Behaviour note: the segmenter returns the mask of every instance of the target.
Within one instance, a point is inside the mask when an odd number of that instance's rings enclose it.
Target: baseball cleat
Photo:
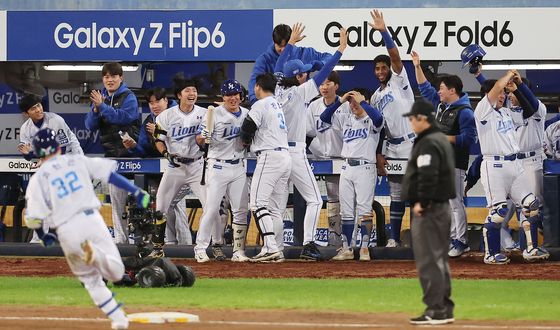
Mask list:
[[[270,262],[277,261],[281,258],[283,258],[283,254],[280,250],[276,252],[272,252],[260,253],[256,256],[250,259],[251,262]]]
[[[205,263],[210,261],[210,259],[204,250],[199,252],[195,252],[195,258],[198,263]]]
[[[88,265],[92,265],[95,259],[93,246],[89,240],[87,240],[82,243],[81,244],[81,248],[83,252],[82,260]]]
[[[550,255],[549,252],[542,248],[536,247],[537,248],[534,247],[529,250],[529,248],[525,249],[522,254],[524,259],[529,262],[532,262],[540,260],[544,260],[548,259]]]
[[[507,247],[504,248],[504,251],[510,253],[517,252],[521,251],[519,243],[515,243],[514,245]]]
[[[484,258],[484,263],[489,264],[493,264],[497,265],[508,264],[510,261],[510,259],[506,256],[504,254],[498,253],[494,255],[492,255],[486,254]]]
[[[113,321],[111,324],[111,329],[116,330],[125,330],[129,328],[129,323],[128,319],[124,319],[126,320],[118,321]]]
[[[323,260],[323,257],[321,253],[314,242],[310,242],[306,244],[305,244],[300,255],[300,259],[303,259],[313,261],[318,261]]]
[[[226,259],[226,257],[224,253],[223,254],[222,246],[217,244],[216,245],[212,245],[211,250],[212,248],[212,253],[214,257],[217,261],[225,261]]]
[[[285,261],[284,255],[282,251],[280,251],[280,255],[278,257],[268,260],[264,261],[260,261],[260,263],[281,263]]]
[[[386,246],[384,247],[393,248],[400,247],[400,243],[393,239],[389,239],[387,242]]]
[[[235,251],[237,252],[233,253],[231,260],[233,262],[245,262],[249,261],[250,258],[245,255],[244,251]]]
[[[369,251],[370,250],[366,247],[362,248],[361,248],[359,252],[359,261],[370,261],[371,259]]]
[[[450,323],[446,317],[433,317],[433,318],[426,315],[421,315],[421,316],[414,318],[409,319],[410,324],[417,325],[438,325]]]
[[[464,253],[469,252],[470,248],[468,244],[462,243],[462,242],[458,240],[454,240],[452,241],[453,247],[448,251],[448,256],[452,258],[459,257]]]
[[[342,249],[339,249],[337,255],[334,256],[331,260],[339,261],[348,260],[353,260],[354,258],[354,254],[353,249],[349,248],[351,249],[340,248]]]

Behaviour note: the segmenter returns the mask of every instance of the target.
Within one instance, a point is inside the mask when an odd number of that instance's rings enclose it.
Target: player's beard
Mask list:
[[[384,85],[386,85],[390,79],[392,75],[392,71],[390,69],[384,80],[379,79],[380,83]]]

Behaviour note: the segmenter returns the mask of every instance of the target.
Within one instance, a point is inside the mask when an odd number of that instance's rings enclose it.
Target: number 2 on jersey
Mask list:
[[[284,130],[285,129],[286,129],[285,121],[283,113],[277,113],[278,118],[280,122],[280,123],[279,127]]]
[[[84,187],[79,183],[78,178],[75,172],[72,171],[65,174],[63,179],[61,176],[56,178],[51,181],[51,185],[57,188],[57,194],[58,198],[63,198],[68,195]]]

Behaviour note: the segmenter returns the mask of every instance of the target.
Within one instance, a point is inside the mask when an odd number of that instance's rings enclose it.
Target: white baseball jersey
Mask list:
[[[544,129],[546,113],[547,112],[546,107],[543,103],[539,101],[539,105],[537,110],[530,118],[524,119],[523,116],[523,109],[520,107],[511,107],[511,115],[516,127],[516,135],[520,150],[522,152],[541,151],[544,144]]]
[[[361,159],[372,163],[376,163],[376,150],[379,139],[379,133],[382,126],[378,128],[375,127],[370,117],[365,112],[363,117],[359,118],[352,114],[349,114],[345,116],[340,116],[341,120],[338,122],[342,125],[338,129],[342,131],[343,141],[343,145],[341,153],[342,158]]]
[[[77,213],[90,209],[99,209],[101,204],[94,191],[91,181],[97,179],[107,183],[110,175],[117,167],[117,161],[101,158],[91,158],[81,155],[67,155],[55,156],[44,162],[35,174],[31,178],[26,193],[27,206],[26,211],[26,217],[46,219],[50,226],[55,228],[74,218]],[[87,230],[87,223],[83,227]]]
[[[64,153],[75,154],[83,154],[83,151],[77,138],[61,116],[55,113],[48,112],[44,112],[44,118],[41,127],[37,127],[30,118],[25,121],[21,127],[20,132],[20,142],[23,143],[32,145],[33,138],[40,129],[49,128],[56,132],[57,136],[57,140],[63,149]]]
[[[341,157],[341,153],[343,142],[342,133],[339,129],[343,126],[339,122],[341,118],[350,115],[351,111],[348,103],[346,102],[341,105],[334,113],[331,120],[334,125],[328,125],[320,120],[320,115],[323,113],[327,106],[324,101],[323,96],[310,104],[307,111],[308,119],[307,135],[315,136],[309,147],[311,151],[315,156],[323,158]]]
[[[281,105],[278,102],[273,96],[269,96],[254,103],[248,115],[254,122],[258,128],[255,134],[251,147],[251,152],[256,152],[264,150],[272,150],[278,148],[288,148],[287,131],[286,121],[285,120]]]
[[[486,95],[477,105],[474,113],[476,122],[476,126],[482,154],[490,156],[493,155],[506,155],[517,154],[519,151],[519,146],[515,134],[515,128],[511,114],[511,110],[507,108],[503,107],[497,110],[493,106],[490,102]]]
[[[546,154],[552,157],[557,160],[560,160],[560,120],[548,126],[545,132],[545,148]]]
[[[168,151],[181,157],[192,158],[200,158],[203,154],[196,142],[195,137],[199,129],[199,127],[206,113],[207,109],[196,105],[190,112],[186,113],[180,110],[179,104],[164,111],[156,117],[156,122],[163,130],[167,131],[167,135],[160,134],[157,138],[161,141],[165,142]]]
[[[249,110],[240,106],[240,111],[236,113],[232,113],[222,106],[214,108],[212,140],[209,146],[208,154],[208,158],[224,160],[232,160],[244,158],[244,149],[240,141],[239,137],[241,126]],[[200,127],[200,131],[206,128],[207,114],[206,114]]]
[[[402,117],[403,114],[409,112],[414,102],[414,96],[412,88],[410,85],[407,73],[403,66],[401,73],[397,75],[393,70],[391,76],[385,88],[378,88],[371,97],[370,104],[381,112],[384,118],[385,124],[385,132],[388,139],[403,137],[413,132],[408,118]]]
[[[293,86],[286,89],[279,86],[276,89],[276,98],[280,104],[284,113],[286,124],[288,128],[288,142],[296,142],[305,143],[306,139],[306,131],[307,109],[306,105],[316,96],[318,95],[318,87],[316,84],[314,79],[310,79],[299,86]]]

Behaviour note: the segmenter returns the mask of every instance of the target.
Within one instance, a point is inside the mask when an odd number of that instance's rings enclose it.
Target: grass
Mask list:
[[[174,287],[143,289],[138,287],[128,288],[112,287],[118,299],[123,301],[129,306],[152,306],[178,308],[271,309],[289,309],[325,311],[374,312],[396,312],[417,313],[423,310],[419,282],[415,279],[204,279],[198,279],[193,288],[178,288]],[[560,320],[560,281],[492,280],[453,280],[453,298],[456,304],[456,317],[462,319],[530,320]],[[25,305],[90,306],[92,303],[87,293],[76,279],[69,277],[42,278],[38,277],[0,277],[0,305]]]

